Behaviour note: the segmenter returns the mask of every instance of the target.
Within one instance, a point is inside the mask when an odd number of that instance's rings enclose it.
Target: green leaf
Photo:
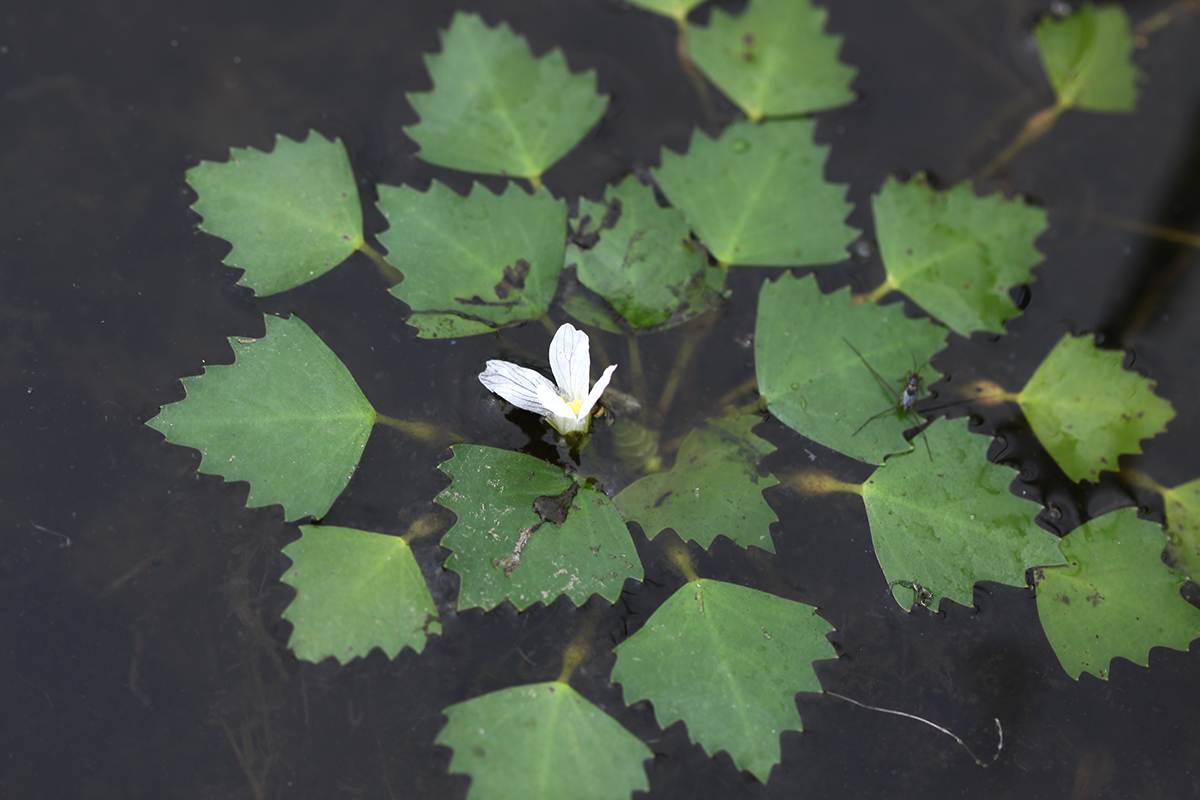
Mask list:
[[[487,332],[501,326],[544,316],[552,301],[563,265],[567,206],[543,190],[531,195],[512,183],[498,196],[477,183],[466,198],[435,180],[426,193],[409,187],[379,186],[379,206],[390,226],[378,239],[388,250],[388,261],[403,271],[406,278],[390,290],[420,315],[408,320],[427,338],[449,338]]]
[[[537,59],[532,55],[525,39],[513,33],[506,23],[490,29],[478,15],[458,12],[444,35],[442,52],[425,57],[434,88],[431,92],[409,94],[409,100],[421,121],[405,130],[421,147],[418,156],[431,163],[464,171],[524,177],[537,183],[541,174],[573,148],[603,115],[608,99],[596,93],[595,71],[572,75],[560,50],[556,49]]]
[[[1063,19],[1045,17],[1034,29],[1045,69],[1061,106],[1100,112],[1132,112],[1136,106],[1138,72],[1131,59],[1134,43],[1126,13],[1119,5],[1107,5],[1098,9],[1089,3],[1084,5]]]
[[[380,647],[389,658],[394,658],[406,645],[421,653],[429,635],[442,631],[434,602],[410,548],[403,538],[347,528],[327,526],[301,526],[302,537],[282,550],[294,563],[280,579],[296,589],[297,594],[282,616],[295,626],[288,644],[300,659],[316,662],[333,655],[343,665],[357,656],[366,656],[373,647]]]
[[[944,345],[946,330],[928,321],[905,318],[902,305],[852,304],[848,289],[822,296],[813,277],[798,279],[786,273],[774,282],[765,282],[761,288],[755,339],[755,354],[759,391],[773,415],[800,434],[863,462],[881,464],[887,455],[912,449],[901,433],[923,421],[917,414],[900,410],[898,397],[912,370],[921,368]],[[872,368],[888,383],[885,387],[872,373]],[[930,369],[919,370],[931,382]],[[853,351],[851,344],[862,354],[867,364]]]
[[[692,737],[710,753],[726,750],[740,769],[749,770],[766,784],[772,766],[780,761],[780,734],[785,730],[803,730],[795,699],[796,692],[821,692],[821,686],[810,666],[814,660],[838,657],[825,635],[833,629],[812,607],[749,588],[702,578],[683,585],[655,612],[645,626],[615,648],[617,658],[612,681],[622,684],[627,704],[646,697],[653,703],[658,724],[664,728],[683,718]]]
[[[1011,494],[1008,487],[1015,475],[1009,468],[988,462],[986,454],[991,439],[969,433],[966,419],[936,423],[927,428],[932,464],[923,451],[888,460],[863,486],[863,497],[870,524],[876,556],[898,602],[909,608],[915,591],[921,604],[936,608],[939,598],[946,597],[968,607],[973,605],[973,585],[984,580],[1024,587],[1027,567],[1061,563],[1057,536],[1038,527],[1034,520],[1038,504]]]
[[[805,0],[752,0],[740,16],[733,16],[715,6],[709,28],[693,27],[688,30],[687,45],[689,54],[704,73],[754,121],[766,116],[798,115],[836,107],[853,101],[856,95],[848,88],[857,71],[837,60],[842,37],[824,33],[828,11]]]
[[[669,200],[683,212],[697,235],[717,260],[726,265],[795,266],[832,263],[846,259],[846,247],[858,233],[843,223],[851,208],[844,198],[845,187],[824,181],[823,170],[828,148],[813,143],[814,123],[810,120],[789,120],[760,125],[745,121],[732,124],[716,141],[697,131],[686,156],[663,150],[662,166],[653,174]]]
[[[453,445],[453,457],[439,466],[454,481],[434,500],[457,514],[457,522],[443,538],[442,544],[453,551],[445,566],[461,574],[459,608],[493,607],[507,598],[520,610],[536,602],[549,602],[562,593],[579,605],[595,592],[613,602],[619,596],[625,579],[642,580],[642,568],[626,526],[607,496],[590,486],[577,483],[561,469],[528,455],[475,445]],[[560,496],[577,485],[561,526],[540,516],[533,506],[536,500]]]
[[[187,172],[187,180],[199,197],[191,208],[204,218],[199,228],[207,233],[228,240],[233,246],[223,263],[246,270],[237,282],[264,296],[291,289],[330,271],[363,244],[361,207],[353,172],[344,146],[338,138],[330,142],[318,133],[298,142],[278,135],[273,152],[232,148],[229,162],[202,162]]]
[[[1169,489],[1162,490],[1166,517],[1166,530],[1168,538],[1168,553],[1174,566],[1186,574],[1194,581],[1200,582],[1200,479]]]
[[[647,328],[666,323],[683,303],[707,310],[706,295],[710,293],[705,278],[708,267],[707,254],[690,239],[687,222],[678,210],[658,207],[652,188],[643,185],[633,175],[607,190],[605,204],[580,200],[580,235],[599,234],[595,245],[585,249],[574,242],[567,247],[566,263],[576,263],[579,281],[605,299],[633,328]]]
[[[1153,394],[1155,382],[1123,368],[1124,352],[1097,350],[1091,337],[1064,335],[1016,398],[1038,439],[1072,481],[1097,480],[1101,470],[1117,470],[1119,455],[1142,453],[1139,441],[1162,432],[1175,413],[1170,402]]]
[[[633,791],[650,789],[643,764],[654,753],[623,726],[581,696],[564,682],[548,682],[503,689],[450,706],[444,712],[449,720],[435,742],[453,748],[450,772],[470,774],[469,800],[564,800],[629,800]]]
[[[703,424],[690,433],[681,445],[675,464],[670,471],[646,476],[631,484],[613,499],[625,519],[637,521],[650,539],[666,528],[673,528],[683,540],[691,539],[706,549],[720,533],[743,547],[754,545],[770,552],[774,550],[769,528],[778,518],[762,496],[763,490],[779,483],[772,475],[760,476],[757,467],[762,458],[777,448],[753,434],[750,429],[761,420],[755,416],[739,417],[735,414]]]
[[[630,4],[661,15],[670,17],[681,23],[685,23],[687,15],[695,8],[701,4],[704,0],[627,0]]]
[[[1047,228],[1047,212],[997,195],[978,197],[967,182],[943,192],[934,191],[923,174],[905,184],[891,178],[872,200],[881,254],[889,275],[886,284],[871,294],[877,297],[895,288],[905,293],[928,312],[965,338],[978,329],[1003,334],[1003,322],[1021,313],[1008,294],[1014,285],[1032,282],[1031,267],[1043,260],[1033,241]]]
[[[1146,667],[1150,648],[1160,646],[1186,651],[1191,641],[1200,636],[1200,611],[1179,595],[1186,577],[1162,563],[1161,554],[1165,539],[1160,527],[1137,517],[1136,509],[1126,508],[1092,520],[1065,537],[1060,546],[1068,565],[1037,570],[1037,606],[1044,630],[1065,671],[1075,680],[1085,671],[1107,680],[1111,660],[1119,656]]]
[[[198,471],[222,475],[227,481],[249,481],[248,507],[282,504],[287,520],[324,516],[349,481],[357,465],[377,415],[344,365],[301,319],[266,316],[266,335],[261,339],[230,338],[236,363],[208,367],[202,375],[182,378],[186,399],[167,406],[146,424],[163,433],[169,442],[199,449],[203,457]]]

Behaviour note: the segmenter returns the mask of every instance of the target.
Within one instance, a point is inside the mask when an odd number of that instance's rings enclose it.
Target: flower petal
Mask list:
[[[479,374],[479,381],[491,391],[518,407],[544,416],[561,413],[562,407],[566,407],[553,383],[536,371],[507,362],[498,360],[489,360],[485,371]],[[551,396],[558,402],[553,408],[546,406]]]
[[[580,409],[579,416],[586,417],[591,411],[610,382],[612,373],[618,365],[614,364],[605,369],[603,373],[591,390]]]
[[[567,401],[583,400],[587,395],[590,376],[590,356],[589,339],[586,333],[578,330],[569,323],[561,325],[550,344],[549,357],[552,371],[559,388]]]

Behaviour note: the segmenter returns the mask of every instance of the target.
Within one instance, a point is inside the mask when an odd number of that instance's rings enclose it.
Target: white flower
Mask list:
[[[596,403],[608,385],[616,365],[609,366],[589,392],[590,366],[589,337],[568,323],[559,328],[550,344],[549,359],[556,384],[537,372],[505,361],[489,360],[485,371],[479,375],[480,382],[487,388],[518,407],[540,414],[561,434],[586,432]]]

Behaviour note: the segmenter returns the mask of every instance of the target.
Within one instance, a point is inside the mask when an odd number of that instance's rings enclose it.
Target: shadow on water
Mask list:
[[[995,747],[994,716],[1005,724],[1005,752],[987,771],[930,728],[814,694],[798,697],[806,731],[783,734],[783,758],[766,786],[691,742],[682,723],[661,730],[646,702],[630,705],[609,679],[613,644],[637,629],[679,584],[656,544],[635,531],[648,579],[627,583],[620,601],[452,611],[458,578],[440,571],[447,552],[431,538],[414,545],[443,614],[444,634],[389,661],[378,649],[348,665],[298,663],[288,651],[283,546],[299,535],[276,508],[245,509],[247,486],[196,473],[197,452],[168,445],[142,422],[183,394],[177,378],[233,359],[226,337],[262,333],[262,312],[298,312],[342,358],[380,411],[443,420],[480,443],[521,450],[538,434],[520,415],[507,415],[473,377],[499,349],[541,354],[547,342],[541,325],[457,341],[418,342],[368,261],[358,256],[311,284],[259,302],[220,263],[227,246],[196,231],[183,173],[200,159],[225,159],[229,146],[269,148],[276,132],[298,138],[311,127],[346,140],[360,181],[426,186],[434,176],[464,190],[470,179],[419,162],[401,127],[416,121],[404,94],[429,88],[422,61],[455,9],[477,10],[527,36],[537,54],[561,45],[574,69],[594,68],[613,106],[595,133],[544,178],[557,195],[595,198],[620,174],[657,165],[662,146],[683,151],[695,126],[721,127],[736,111],[716,94],[707,110],[674,57],[674,25],[611,0],[301,4],[13,2],[0,14],[0,371],[4,393],[0,560],[1,677],[6,686],[0,795],[93,798],[463,797],[468,779],[448,773],[450,750],[434,744],[446,705],[499,688],[558,677],[564,643],[585,624],[593,626],[592,651],[572,683],[653,747],[649,797],[1194,797],[1200,665],[1194,653],[1154,649],[1147,669],[1117,659],[1108,680],[1066,678],[1043,636],[1030,590],[981,582],[973,605],[904,612],[889,598],[858,498],[769,491],[777,556],[717,540],[706,553],[691,547],[700,572],[815,604],[833,625],[839,659],[816,664],[826,690],[937,720],[982,754]],[[1134,55],[1146,77],[1135,116],[1072,114],[993,177],[995,185],[1031,196],[1051,213],[1027,308],[1002,337],[955,338],[937,361],[944,391],[982,376],[1018,389],[1063,331],[1103,331],[1109,344],[1135,346],[1134,367],[1155,378],[1180,415],[1136,462],[1169,485],[1196,478],[1200,423],[1194,405],[1200,300],[1195,243],[1164,242],[1149,225],[1197,233],[1200,18],[1182,15]],[[854,224],[872,241],[869,198],[888,174],[927,171],[946,186],[972,176],[1050,96],[1025,30],[1047,5],[1016,0],[831,0],[829,29],[846,37],[841,58],[858,68],[856,103],[818,116],[818,139],[833,146],[826,177],[848,184]],[[375,429],[358,472],[325,521],[397,534],[426,512],[447,480],[435,467],[446,453]],[[714,399],[751,376],[756,287],[781,271],[744,269],[731,274],[732,300],[704,339],[703,368],[691,370],[673,408],[678,432],[713,412]],[[1136,501],[1112,481],[1084,491],[1069,484],[1011,412],[959,409],[1002,439],[991,450],[1032,498],[1056,504],[1046,524],[1064,533],[1084,518]],[[780,449],[767,463],[812,462],[846,480],[863,480],[870,471],[768,420],[756,430]],[[877,284],[882,267],[868,249],[846,265],[819,272],[823,289]],[[666,374],[685,331],[643,340],[646,374]],[[1167,7],[1167,3],[1129,4],[1135,22]],[[368,207],[367,226],[377,234],[384,220]],[[599,337],[619,362],[621,341]]]

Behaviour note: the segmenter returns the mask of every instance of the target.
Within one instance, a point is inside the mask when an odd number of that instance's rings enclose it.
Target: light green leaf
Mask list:
[[[1138,72],[1131,59],[1134,43],[1126,13],[1120,5],[1107,5],[1098,9],[1089,2],[1062,20],[1047,16],[1034,29],[1045,69],[1061,106],[1100,112],[1132,112],[1136,106]]]
[[[664,529],[673,528],[684,541],[691,539],[706,549],[720,533],[743,547],[754,545],[770,552],[774,550],[769,528],[778,518],[762,496],[763,490],[779,483],[772,475],[760,476],[757,467],[762,458],[777,448],[753,434],[750,429],[761,420],[755,416],[739,417],[735,414],[700,425],[684,439],[672,470],[643,477],[618,494],[614,502],[624,517],[638,522],[651,539]]]
[[[929,313],[965,338],[978,329],[1003,334],[1003,322],[1021,313],[1008,294],[1014,285],[1032,282],[1031,267],[1043,260],[1033,241],[1047,228],[1047,212],[997,195],[978,197],[967,182],[940,193],[932,188],[923,174],[904,184],[891,177],[873,200],[879,246],[889,279],[871,295],[876,298],[895,288],[905,293]]]
[[[901,434],[923,421],[918,415],[900,410],[899,395],[914,368],[921,368],[944,345],[946,330],[928,321],[905,318],[902,305],[852,304],[848,289],[822,296],[814,279],[783,274],[776,282],[765,282],[761,288],[755,339],[755,357],[760,394],[774,416],[802,435],[863,462],[881,464],[886,456],[912,449]],[[926,383],[934,380],[932,368],[919,369]],[[872,368],[888,383],[885,387],[872,373]],[[869,422],[871,416],[894,409]],[[863,355],[861,360],[851,345]]]
[[[810,665],[816,660],[838,657],[825,635],[833,629],[812,607],[738,585],[701,578],[683,585],[655,612],[645,626],[615,648],[617,658],[612,681],[622,684],[626,703],[648,698],[653,704],[658,724],[664,728],[683,718],[693,739],[711,754],[725,749],[739,768],[749,770],[766,784],[772,766],[780,761],[780,734],[785,730],[803,730],[795,699],[796,692],[821,692],[821,686]]]
[[[470,774],[469,800],[628,800],[634,791],[650,789],[643,764],[654,752],[622,726],[563,682],[548,682],[503,689],[450,706],[444,712],[450,720],[435,741],[454,750],[450,772]]]
[[[1065,335],[1041,364],[1027,385],[1016,398],[1038,439],[1072,481],[1097,480],[1101,470],[1117,470],[1119,455],[1141,453],[1140,441],[1162,432],[1175,414],[1170,402],[1153,394],[1154,382],[1122,367],[1124,352],[1098,350],[1091,337]]]
[[[1166,516],[1166,530],[1168,538],[1167,550],[1174,566],[1186,574],[1194,581],[1200,582],[1200,479],[1162,491]]]
[[[810,120],[792,120],[758,124],[744,121],[732,124],[716,141],[697,130],[686,156],[663,150],[662,166],[653,174],[668,199],[683,212],[697,235],[717,260],[726,265],[793,266],[824,264],[846,259],[846,248],[857,232],[843,223],[850,210],[843,186],[826,182],[822,174],[828,148],[813,143],[814,123]]]
[[[627,0],[630,4],[661,15],[673,18],[682,24],[686,21],[687,14],[705,0]]]
[[[233,247],[223,263],[246,270],[238,282],[264,296],[294,288],[333,269],[363,244],[361,206],[352,169],[345,149],[340,140],[329,141],[317,133],[300,142],[278,135],[274,151],[265,152],[250,148],[232,148],[228,162],[202,162],[187,172],[187,182],[199,195],[192,207],[203,219],[201,230],[229,241]]]
[[[935,608],[943,596],[969,607],[973,604],[973,585],[984,580],[1025,587],[1025,572],[1028,567],[1061,563],[1057,537],[1034,523],[1037,503],[1014,496],[1008,488],[1015,475],[1010,469],[987,461],[988,438],[969,433],[966,420],[937,422],[926,430],[933,462],[922,451],[890,459],[863,484],[863,499],[869,519],[876,556],[898,602],[905,607],[912,606],[915,592],[920,603]]]
[[[828,11],[805,0],[752,0],[740,16],[729,15],[717,6],[713,9],[710,27],[690,27],[687,39],[688,52],[702,71],[754,121],[766,116],[798,115],[836,107],[853,101],[856,95],[848,88],[857,71],[837,60],[842,37],[824,33]]]
[[[249,481],[248,507],[283,504],[287,520],[324,516],[349,481],[357,465],[377,415],[344,365],[301,319],[266,316],[266,335],[261,339],[230,338],[236,363],[208,367],[202,375],[182,378],[186,399],[167,406],[146,424],[163,433],[169,442],[199,449],[203,457],[198,471],[222,475],[227,481]]]
[[[1200,611],[1179,595],[1186,577],[1162,563],[1161,554],[1165,540],[1160,526],[1137,518],[1136,509],[1126,508],[1092,520],[1062,539],[1060,547],[1068,565],[1043,569],[1036,572],[1038,612],[1047,636],[1065,671],[1075,680],[1085,671],[1107,680],[1111,660],[1119,656],[1146,667],[1150,648],[1161,646],[1185,651],[1192,640],[1200,636]]]
[[[708,265],[707,254],[690,239],[687,222],[678,210],[658,207],[652,188],[643,185],[632,175],[608,190],[605,204],[580,200],[580,235],[597,234],[599,238],[592,247],[585,248],[574,242],[567,247],[566,262],[576,264],[579,281],[605,299],[633,328],[648,328],[667,322],[682,304],[707,310],[706,295],[712,295],[705,280]]]
[[[565,245],[567,206],[543,190],[531,195],[512,183],[498,196],[477,183],[466,198],[435,180],[426,193],[409,187],[379,186],[379,206],[390,226],[378,239],[388,250],[388,261],[403,271],[406,279],[390,290],[419,314],[409,320],[425,338],[449,338],[487,332],[497,327],[543,316],[553,299],[562,268]]]
[[[399,537],[340,527],[301,526],[302,537],[282,550],[294,563],[280,579],[296,589],[297,595],[281,616],[294,625],[289,645],[299,659],[317,662],[332,655],[343,665],[358,656],[366,656],[373,647],[380,647],[389,658],[394,658],[406,645],[421,653],[429,635],[442,631],[434,602],[422,574],[407,543]]]
[[[525,454],[472,445],[453,445],[453,457],[439,466],[454,481],[434,500],[456,513],[458,520],[442,540],[443,545],[453,551],[445,565],[462,576],[458,606],[492,608],[507,598],[520,610],[538,601],[548,603],[562,593],[579,605],[595,592],[613,602],[619,596],[625,579],[642,580],[642,566],[623,520],[606,496],[591,486],[579,484],[557,467]],[[562,497],[569,504],[562,526],[544,520],[534,508],[535,501],[561,496],[577,485],[575,498]]]
[[[594,71],[572,75],[560,50],[556,49],[537,59],[532,55],[525,39],[513,33],[506,23],[490,29],[478,15],[458,12],[443,37],[441,53],[426,56],[434,91],[408,95],[421,121],[405,131],[421,146],[418,156],[431,163],[464,171],[524,177],[537,183],[542,173],[573,148],[603,115],[608,100],[597,93]]]

